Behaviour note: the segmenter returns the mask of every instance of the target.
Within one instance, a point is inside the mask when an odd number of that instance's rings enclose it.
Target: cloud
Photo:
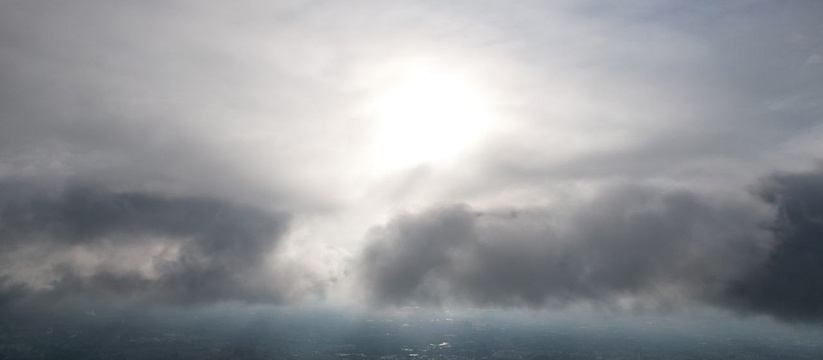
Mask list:
[[[23,183],[2,182],[0,188],[0,253],[4,261],[0,271],[3,275],[4,303],[27,298],[32,301],[53,302],[79,298],[94,301],[117,299],[178,304],[193,304],[226,301],[257,302],[283,302],[291,296],[291,281],[300,281],[277,275],[271,262],[288,227],[290,215],[282,213],[273,213],[223,200],[200,197],[179,197],[141,192],[119,192],[92,186],[72,186],[59,190],[34,187]]]
[[[793,261],[814,248],[794,228],[813,234],[814,222],[778,209],[809,208],[798,197],[765,199],[741,194],[754,181],[774,172],[808,170],[822,153],[820,115],[823,69],[813,61],[823,50],[819,35],[820,2],[774,4],[757,0],[689,4],[637,1],[617,7],[597,1],[492,3],[463,1],[367,2],[354,6],[331,1],[304,3],[245,1],[224,5],[76,1],[70,5],[57,1],[0,3],[0,199],[2,214],[0,261],[0,303],[79,298],[114,298],[185,304],[230,300],[281,302],[307,290],[337,292],[337,300],[350,302],[346,264],[352,254],[363,253],[358,276],[374,301],[383,304],[460,302],[488,306],[546,306],[588,302],[630,307],[659,306],[693,301],[788,317],[810,313],[814,303],[803,303],[799,272],[813,274],[813,262]],[[484,128],[453,132],[454,143],[472,143],[457,154],[396,171],[380,165],[382,117],[372,108],[417,71],[463,80],[483,102]],[[361,241],[363,232],[401,208],[426,208],[434,204],[454,204],[396,218]],[[798,187],[789,177],[774,180],[773,194],[785,194]],[[399,152],[422,151],[426,136]],[[472,127],[463,118],[456,127],[443,117],[444,128]],[[320,276],[346,284],[335,288]]]
[[[762,193],[764,199],[779,209],[779,215],[774,225],[779,241],[764,264],[732,284],[729,288],[727,302],[742,312],[759,312],[773,314],[792,320],[823,320],[823,172],[797,174],[783,174],[772,177]]]
[[[760,182],[750,198],[743,199],[639,185],[614,187],[588,200],[567,208],[514,208],[477,211],[466,205],[436,207],[416,214],[404,214],[372,230],[361,260],[359,276],[373,304],[384,306],[419,304],[465,304],[480,306],[547,308],[586,303],[615,308],[660,309],[699,304],[720,307],[739,313],[768,315],[787,321],[820,322],[823,318],[823,179],[823,171],[773,175]]]
[[[504,5],[474,16],[496,25],[506,39],[517,40],[516,63],[499,71],[510,76],[503,97],[512,100],[502,113],[500,125],[474,157],[459,164],[474,175],[454,181],[438,179],[430,186],[444,185],[455,199],[436,200],[473,203],[476,198],[491,198],[499,193],[525,192],[541,201],[554,196],[550,190],[554,185],[600,182],[658,180],[687,187],[728,185],[739,188],[775,171],[797,171],[809,169],[818,158],[819,133],[809,136],[819,126],[823,71],[803,65],[810,54],[820,52],[819,23],[811,14],[821,11],[820,4],[806,2],[785,6],[758,1],[732,2],[682,6],[673,2],[638,2],[618,7],[591,1],[559,8],[531,3],[520,7]]]
[[[772,237],[765,225],[769,219],[768,209],[753,202],[740,200],[716,200],[684,190],[669,190],[640,186],[619,186],[574,207],[565,209],[535,208],[476,211],[465,205],[438,208],[414,215],[404,215],[373,231],[363,257],[362,274],[366,286],[377,303],[398,305],[417,302],[461,302],[485,306],[518,306],[539,307],[577,302],[611,302],[630,297],[656,297],[660,300],[674,300],[684,293],[692,297],[703,297],[763,261],[771,246]]]
[[[539,308],[584,303],[621,307],[663,307],[692,303],[781,317],[814,320],[819,309],[817,290],[814,236],[792,241],[784,212],[787,207],[812,209],[803,196],[769,198],[766,194],[785,193],[797,187],[783,177],[771,178],[769,186],[760,181],[780,171],[807,171],[819,162],[821,71],[805,64],[810,55],[819,53],[819,23],[812,15],[820,4],[780,6],[758,1],[715,3],[684,7],[671,3],[638,3],[617,7],[595,3],[547,8],[532,4],[472,13],[473,17],[494,25],[503,41],[516,39],[515,66],[500,69],[508,81],[504,98],[512,100],[501,112],[502,120],[476,152],[414,183],[420,188],[437,190],[430,203],[456,204],[398,216],[370,233],[359,264],[360,278],[371,300],[379,305],[444,304]],[[793,220],[791,226],[813,234],[812,222]],[[818,171],[798,176],[818,179]]]
[[[63,303],[70,301],[117,299],[170,304],[210,303],[223,301],[284,302],[321,288],[321,282],[301,262],[283,254],[301,245],[284,241],[295,211],[310,213],[336,202],[302,186],[294,159],[280,155],[298,153],[299,162],[311,158],[291,144],[308,137],[295,119],[319,117],[293,98],[323,93],[304,76],[287,72],[290,61],[271,63],[267,35],[254,34],[254,26],[236,19],[245,13],[206,7],[158,7],[120,2],[105,5],[82,1],[68,8],[55,1],[40,4],[0,3],[0,82],[7,84],[0,92],[0,277],[0,303]],[[284,4],[261,12],[274,16],[291,8]],[[280,27],[263,16],[254,23],[266,23],[266,31]],[[289,40],[289,44],[299,47],[299,41]]]

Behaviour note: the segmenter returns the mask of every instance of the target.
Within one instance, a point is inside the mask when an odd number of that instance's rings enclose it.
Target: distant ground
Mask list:
[[[376,316],[324,310],[290,310],[256,308],[160,312],[80,310],[68,315],[28,312],[19,312],[5,317],[0,326],[0,359],[281,359],[292,358],[315,359],[823,359],[823,331],[816,328],[775,324],[765,320],[713,321],[711,316],[683,319],[648,316],[643,317],[583,316],[468,311],[464,312],[432,312],[414,309]]]

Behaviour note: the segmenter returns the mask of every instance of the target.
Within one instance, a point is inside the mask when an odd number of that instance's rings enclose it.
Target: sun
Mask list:
[[[489,113],[479,87],[463,77],[446,72],[426,71],[411,71],[387,88],[377,99],[375,108],[378,125],[375,154],[381,168],[394,169],[407,168],[419,165],[435,163],[452,159],[474,144],[488,121]]]

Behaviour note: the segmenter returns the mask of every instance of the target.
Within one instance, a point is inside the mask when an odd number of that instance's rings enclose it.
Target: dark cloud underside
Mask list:
[[[823,321],[823,173],[776,175],[763,193],[763,198],[779,208],[779,216],[775,224],[775,229],[779,242],[770,255],[767,262],[740,280],[733,283],[729,290],[732,305],[744,311],[763,312],[775,314],[788,319]]]
[[[764,313],[787,319],[819,320],[823,311],[823,260],[823,173],[775,177],[761,198],[745,201],[703,196],[687,191],[668,191],[650,187],[617,187],[576,208],[559,211],[537,208],[477,212],[466,206],[439,207],[422,213],[399,216],[387,225],[373,230],[362,260],[361,277],[374,303],[385,305],[464,303],[475,305],[545,307],[587,302],[610,306],[621,304],[621,299],[632,298],[631,306],[665,307],[693,301],[729,307],[737,311]]]
[[[7,182],[0,184],[0,245],[6,258],[14,264],[27,261],[14,257],[28,249],[45,249],[45,256],[81,249],[97,257],[106,258],[106,249],[125,247],[133,252],[145,247],[165,250],[145,255],[143,260],[151,270],[149,274],[116,264],[101,263],[90,269],[81,269],[84,264],[70,261],[57,262],[45,270],[50,280],[42,288],[33,289],[23,280],[6,277],[4,281],[6,297],[29,295],[45,301],[76,297],[94,300],[113,298],[157,301],[171,303],[204,303],[229,300],[250,301],[280,301],[287,286],[265,277],[266,256],[275,250],[288,225],[288,215],[274,214],[220,200],[194,197],[170,197],[157,194],[132,192],[114,192],[92,187],[71,187],[64,190],[48,191],[23,184]],[[17,266],[17,274],[26,271],[26,266]]]

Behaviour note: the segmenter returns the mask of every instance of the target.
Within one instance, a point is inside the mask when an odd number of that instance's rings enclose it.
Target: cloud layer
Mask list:
[[[796,319],[820,319],[819,252],[820,174],[816,167],[823,152],[823,49],[820,2],[719,1],[695,3],[634,1],[616,6],[598,1],[545,2],[541,1],[277,2],[243,0],[225,4],[42,0],[0,2],[0,280],[0,305],[115,299],[157,304],[206,304],[225,301],[281,303],[320,293],[331,303],[354,303],[363,292],[377,305],[398,305],[415,303],[534,308],[591,303],[618,308],[662,308],[694,303]]]
[[[823,320],[823,256],[823,172],[798,174],[782,174],[773,177],[762,193],[764,200],[777,207],[779,214],[774,224],[774,229],[778,242],[770,253],[767,261],[730,285],[727,290],[729,303],[736,308],[749,312],[763,312],[773,314],[791,320]]]
[[[823,173],[776,176],[757,198],[737,199],[702,195],[686,190],[669,190],[646,186],[624,186],[612,188],[573,207],[475,210],[466,205],[439,207],[416,214],[405,214],[370,232],[370,244],[365,248],[360,274],[373,302],[384,305],[467,304],[476,306],[559,307],[584,302],[609,307],[664,309],[669,307],[699,303],[729,307],[737,311],[763,313],[789,319],[819,320],[823,311],[820,292],[823,270],[820,266],[823,250],[820,217],[823,213]]]
[[[0,269],[4,276],[5,298],[30,296],[37,301],[51,302],[78,299],[89,301],[124,300],[159,302],[171,304],[192,304],[225,301],[262,302],[281,302],[288,298],[290,289],[289,278],[272,275],[273,265],[269,261],[288,226],[289,216],[209,198],[164,196],[157,194],[133,192],[116,192],[91,186],[74,186],[60,190],[37,188],[27,184],[5,182],[0,185],[0,241],[3,263]]]

